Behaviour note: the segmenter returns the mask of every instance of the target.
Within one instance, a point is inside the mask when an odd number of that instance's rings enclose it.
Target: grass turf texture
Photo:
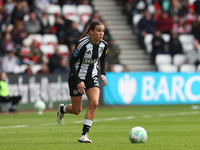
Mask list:
[[[23,114],[19,113],[6,115],[0,115],[0,150],[47,150],[63,149],[76,150],[83,150],[87,149],[98,150],[130,150],[128,149],[142,150],[196,150],[200,149],[200,110],[195,110],[191,109],[191,105],[179,105],[175,106],[138,106],[118,107],[98,108],[95,120],[89,134],[90,138],[93,142],[92,144],[78,143],[77,141],[81,133],[85,113],[86,109],[83,110],[80,115],[76,116],[67,114],[64,119],[64,124],[60,125],[56,124],[56,111],[46,112],[42,115],[38,115],[35,113],[27,113]],[[136,126],[143,126],[147,131],[148,135],[148,139],[146,143],[133,144],[129,142],[128,134],[131,128]]]

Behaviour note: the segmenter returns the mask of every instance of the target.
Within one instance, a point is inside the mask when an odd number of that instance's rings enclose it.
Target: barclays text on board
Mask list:
[[[150,105],[171,104],[189,104],[200,103],[200,73],[161,73],[156,72],[136,73],[112,73],[108,72],[107,75],[108,84],[104,88],[104,103],[108,105]]]

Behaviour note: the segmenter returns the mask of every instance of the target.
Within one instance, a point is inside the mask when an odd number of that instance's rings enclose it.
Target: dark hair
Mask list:
[[[90,23],[87,27],[85,32],[83,34],[80,39],[81,39],[89,35],[90,34],[90,30],[94,31],[95,27],[98,25],[104,25],[102,22],[98,21],[93,21],[95,22]]]

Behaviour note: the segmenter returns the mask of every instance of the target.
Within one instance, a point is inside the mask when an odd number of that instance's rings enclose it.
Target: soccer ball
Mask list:
[[[39,115],[40,114],[43,114],[44,109],[46,108],[46,104],[43,102],[45,101],[39,100],[35,102],[34,107],[37,111]]]
[[[137,126],[137,127],[132,128],[129,133],[129,139],[131,143],[145,143],[147,140],[148,136],[146,130],[142,127]]]

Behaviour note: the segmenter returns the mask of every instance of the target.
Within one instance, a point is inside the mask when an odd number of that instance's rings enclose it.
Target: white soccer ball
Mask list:
[[[46,107],[46,104],[43,102],[45,101],[39,100],[35,102],[34,107],[37,111],[39,113],[37,114],[42,114]]]
[[[131,143],[145,143],[147,140],[148,136],[146,130],[142,127],[137,126],[137,127],[132,128],[129,133],[129,139]]]

